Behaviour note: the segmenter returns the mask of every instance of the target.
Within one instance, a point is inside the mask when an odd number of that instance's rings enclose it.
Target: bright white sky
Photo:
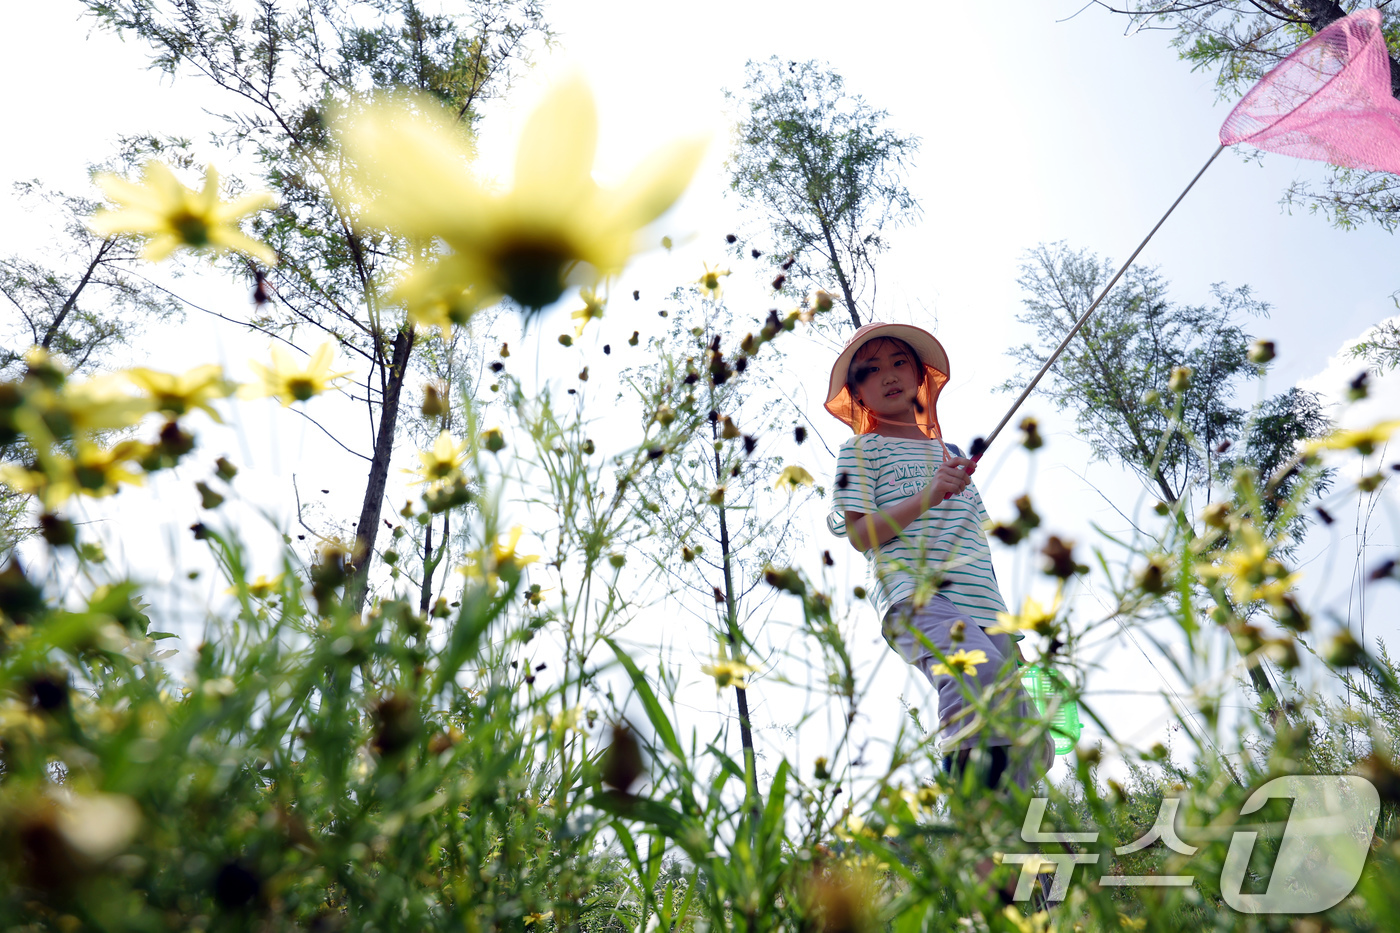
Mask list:
[[[559,41],[510,99],[484,122],[483,158],[505,170],[518,121],[551,78],[579,68],[595,88],[601,113],[599,177],[618,180],[641,155],[679,134],[712,133],[710,161],[666,226],[686,246],[639,262],[621,285],[659,296],[720,258],[738,206],[722,198],[727,126],[722,88],[740,88],[748,58],[825,59],[899,129],[924,140],[909,182],[925,211],[918,226],[899,232],[880,268],[880,316],[932,329],[949,350],[954,375],[939,411],[950,440],[963,444],[994,426],[1011,399],[992,390],[1011,374],[1004,350],[1029,336],[1018,323],[1017,262],[1035,244],[1058,240],[1119,259],[1128,254],[1212,151],[1228,106],[1216,104],[1210,78],[1179,63],[1160,32],[1124,36],[1125,21],[1093,8],[1066,22],[1083,0],[1006,0],[997,4],[869,2],[659,4],[640,0],[563,0],[546,10]],[[1274,156],[1254,165],[1227,151],[1140,258],[1170,278],[1175,300],[1205,303],[1210,283],[1248,284],[1275,309],[1253,332],[1276,341],[1281,355],[1266,383],[1269,394],[1299,383],[1335,398],[1358,367],[1336,360],[1343,345],[1395,311],[1394,239],[1378,229],[1341,233],[1313,215],[1282,213],[1277,200],[1289,180],[1322,177],[1319,167]],[[0,150],[0,182],[37,177],[54,186],[82,190],[85,163],[101,157],[119,133],[147,130],[199,136],[210,124],[197,80],[171,85],[144,69],[144,48],[91,32],[69,0],[30,4],[9,0],[0,63],[9,145]],[[1024,409],[1043,418],[1049,438],[1031,485],[1047,527],[1089,544],[1098,538],[1089,523],[1122,530],[1124,522],[1107,500],[1129,513],[1142,505],[1138,484],[1115,467],[1087,464],[1087,447],[1034,396]],[[330,489],[327,510],[358,510],[364,468],[324,445],[303,421],[268,407],[242,410],[228,451],[283,504],[290,475],[300,469],[304,485]],[[1123,644],[1094,683],[1117,728],[1148,741],[1166,734],[1160,680],[1133,646]],[[1338,531],[1315,530],[1306,547],[1307,590],[1346,616],[1360,525],[1340,506]],[[263,351],[193,311],[178,334],[153,334],[132,356],[182,357],[170,369],[218,358],[239,371],[243,357]],[[1023,457],[1010,442],[994,452],[978,481],[990,513],[1001,518],[1028,485]],[[831,349],[813,345],[805,403],[832,450],[845,430],[819,411]],[[45,234],[39,219],[5,207],[0,250],[25,250]],[[568,318],[561,308],[543,326],[540,371],[576,371],[579,351],[562,351],[551,340]],[[730,302],[761,318],[769,304],[759,278],[738,267],[727,288]],[[1348,424],[1369,423],[1400,407],[1400,387],[1382,379],[1376,399],[1345,414]],[[1366,568],[1395,543],[1390,509],[1370,517]],[[650,311],[633,320],[625,307],[604,322],[598,344],[656,324]],[[214,306],[237,315],[246,296],[202,282],[190,286]],[[1009,602],[1019,601],[1035,574],[1008,564],[1001,573]],[[872,618],[861,617],[859,647],[868,663],[884,652]],[[1395,613],[1371,608],[1364,633],[1394,639]],[[876,689],[867,713],[905,693],[918,702],[913,680]],[[828,481],[833,464],[810,442],[800,462]],[[187,503],[171,509],[169,548],[189,554],[181,540]],[[133,500],[111,514],[149,522],[151,500]],[[863,572],[845,548],[839,569],[853,585]],[[835,545],[812,515],[812,551]],[[304,477],[333,461],[342,481]],[[1147,697],[1117,699],[1114,689],[1146,691]]]

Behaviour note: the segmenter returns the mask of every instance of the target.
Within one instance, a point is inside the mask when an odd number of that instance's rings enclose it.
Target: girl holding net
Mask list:
[[[1004,711],[998,722],[1025,722],[1031,708],[1015,674],[1017,652],[1009,635],[986,632],[1007,609],[999,590],[983,525],[988,518],[971,477],[977,465],[942,440],[935,403],[949,373],[946,352],[930,333],[909,325],[871,323],[857,330],[833,366],[825,408],[855,432],[840,448],[829,529],[869,556],[873,580],[871,599],[882,619],[883,636],[904,659],[919,669],[937,690],[944,769],[960,776],[976,757],[982,782],[994,788],[1007,779],[1025,789],[1036,777],[1035,769],[1014,753],[1018,737],[1005,728],[987,729],[975,711],[979,701]]]

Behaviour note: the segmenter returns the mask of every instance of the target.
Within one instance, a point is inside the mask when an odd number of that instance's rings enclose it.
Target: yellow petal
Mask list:
[[[617,189],[621,199],[608,216],[608,223],[622,229],[635,230],[647,225],[660,216],[680,197],[693,177],[708,146],[708,138],[698,137],[673,143],[652,154],[632,171],[624,184]]]
[[[521,209],[542,208],[563,212],[594,187],[591,174],[596,153],[597,135],[596,107],[591,92],[581,76],[577,75],[555,86],[531,115],[526,124],[519,140],[512,193],[521,198]],[[563,199],[551,204],[550,199]]]

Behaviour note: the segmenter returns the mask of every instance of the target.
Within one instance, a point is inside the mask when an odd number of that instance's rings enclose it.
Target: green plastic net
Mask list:
[[[1079,718],[1077,703],[1068,697],[1065,683],[1058,675],[1037,665],[1029,665],[1023,669],[1021,674],[1023,687],[1034,703],[1041,717],[1049,716],[1051,734],[1057,755],[1062,755],[1073,749],[1081,734],[1082,728]]]

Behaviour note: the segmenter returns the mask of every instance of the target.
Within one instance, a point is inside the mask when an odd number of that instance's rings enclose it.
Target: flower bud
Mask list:
[[[481,446],[492,453],[496,453],[502,450],[506,445],[502,431],[498,428],[493,427],[484,431],[481,435]]]
[[[1248,360],[1257,365],[1264,365],[1272,361],[1277,356],[1274,341],[1258,340],[1251,344],[1248,353]]]

